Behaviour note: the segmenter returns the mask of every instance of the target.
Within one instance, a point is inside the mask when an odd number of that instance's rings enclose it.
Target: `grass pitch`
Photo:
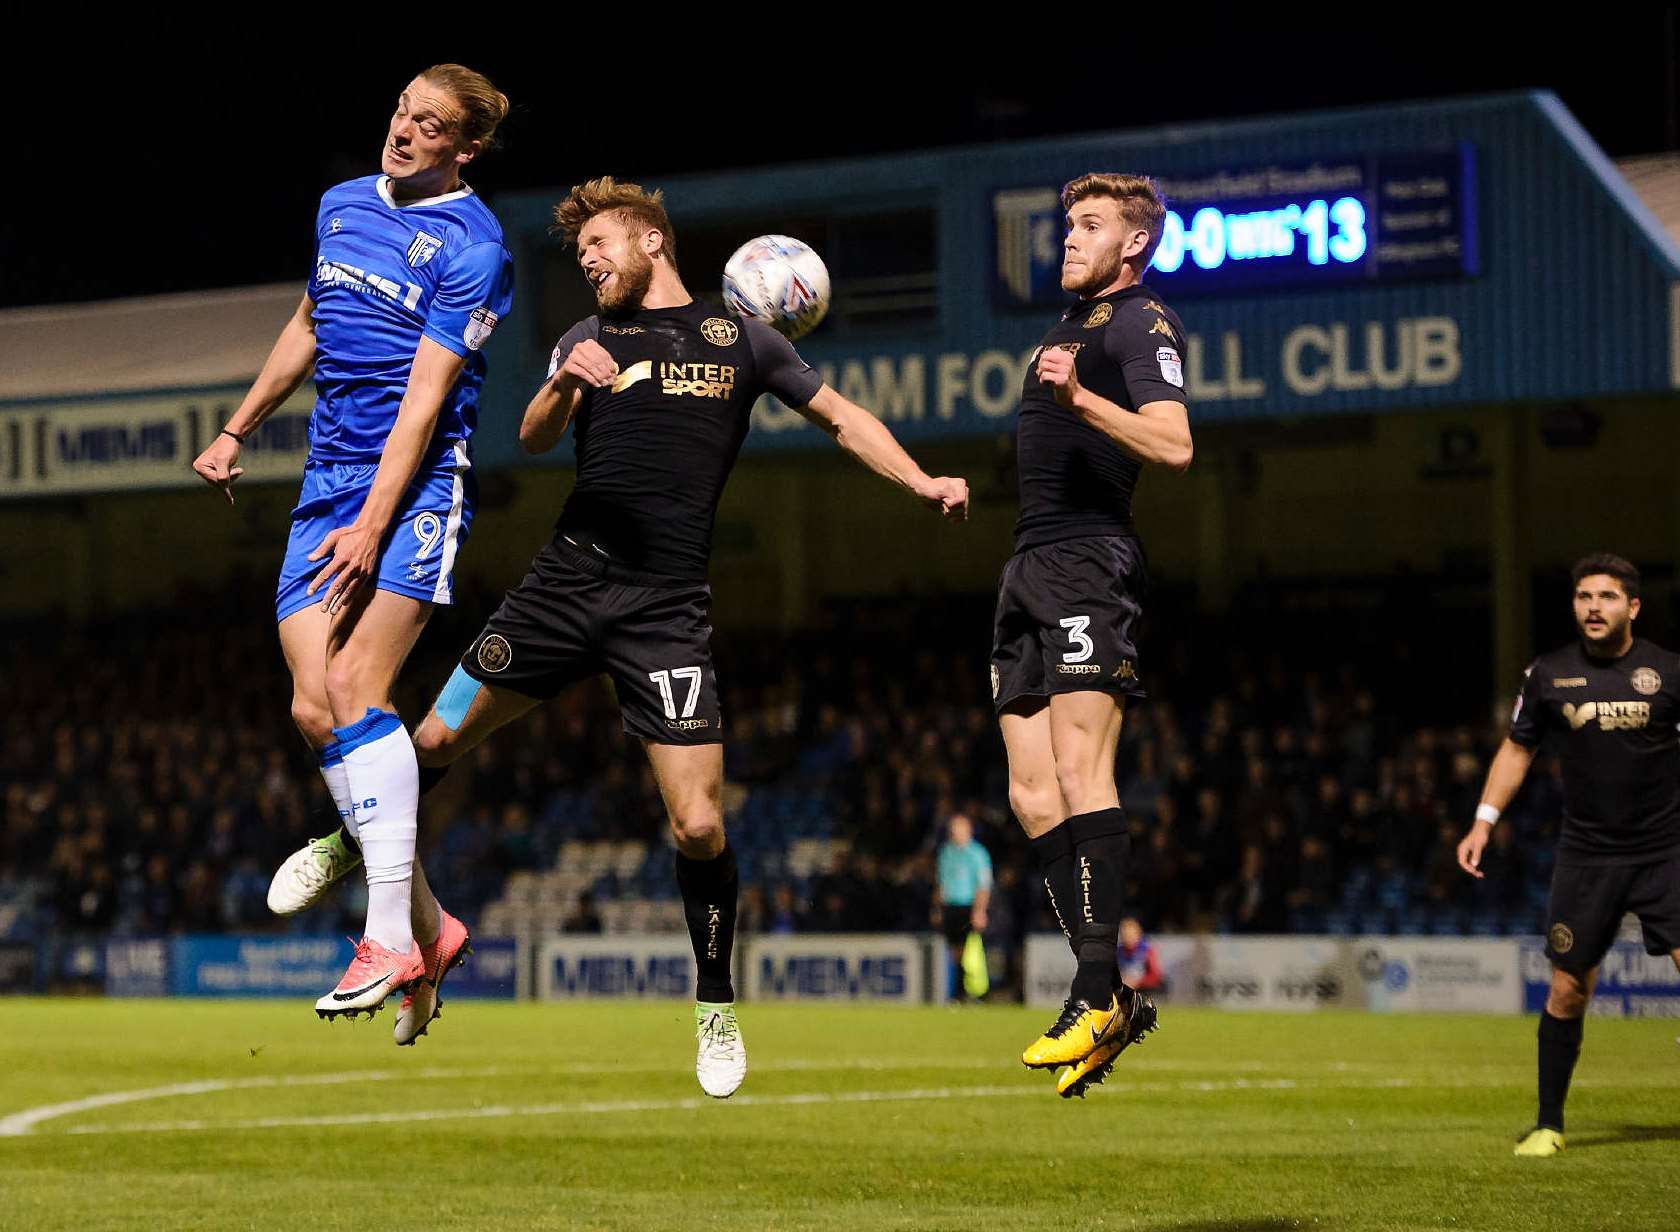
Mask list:
[[[1672,1229],[1680,1225],[1680,1056],[1673,1023],[1590,1021],[1570,1104],[1569,1151],[1553,1160],[1515,1160],[1510,1146],[1533,1114],[1533,1019],[1332,1014],[1273,1016],[1164,1009],[1161,1029],[1084,1102],[1058,1100],[1049,1076],[1021,1069],[1018,1052],[1050,1020],[1048,1011],[742,1005],[751,1069],[741,1094],[727,1103],[705,1099],[694,1082],[691,1006],[674,1003],[495,1005],[455,1001],[414,1050],[393,1047],[389,1009],[370,1023],[323,1025],[303,1002],[0,1000],[0,1229],[204,1228],[623,1229],[1135,1229],[1150,1232],[1281,1232],[1286,1229]]]

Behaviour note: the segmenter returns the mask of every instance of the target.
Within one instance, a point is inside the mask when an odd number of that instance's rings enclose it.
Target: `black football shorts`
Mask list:
[[[558,536],[538,553],[525,579],[509,592],[462,658],[462,669],[479,682],[545,701],[574,683],[605,672],[614,681],[626,733],[656,743],[688,746],[722,741],[720,705],[710,649],[710,588],[706,584],[640,575],[620,570]]]
[[[1139,542],[1128,535],[1075,538],[1020,551],[1007,562],[1002,573],[995,619],[991,667],[993,702],[999,712],[1017,701],[1076,691],[1102,691],[1140,700],[1146,695],[1138,673],[1138,656],[1134,639],[1147,586],[1147,565]]]
[[[1644,863],[1594,866],[1559,863],[1554,869],[1547,915],[1546,955],[1554,965],[1571,972],[1583,972],[1600,964],[1616,937],[1623,916],[1632,911],[1640,920],[1646,951],[1653,955],[1669,954],[1680,947],[1680,853]]]

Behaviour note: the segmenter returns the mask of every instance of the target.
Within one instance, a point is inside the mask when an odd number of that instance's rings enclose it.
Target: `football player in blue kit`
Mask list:
[[[312,843],[279,871],[270,892],[270,906],[284,914],[314,900],[313,888],[363,861],[368,885],[367,930],[342,981],[315,1005],[321,1017],[376,1011],[392,991],[408,992],[395,1029],[398,1044],[412,1043],[435,1014],[437,982],[467,947],[466,929],[438,907],[415,858],[420,777],[412,742],[393,706],[391,686],[436,603],[450,603],[453,566],[472,521],[474,496],[469,447],[486,367],[481,348],[512,302],[512,262],[496,219],[460,175],[487,148],[509,102],[481,73],[445,63],[420,72],[400,93],[381,154],[381,174],[351,180],[325,192],[316,221],[316,263],[307,291],[242,404],[193,468],[232,502],[243,441],[314,372],[317,400],[310,422],[310,450],[278,584],[275,618],[293,683],[292,717],[318,759],[345,830]]]

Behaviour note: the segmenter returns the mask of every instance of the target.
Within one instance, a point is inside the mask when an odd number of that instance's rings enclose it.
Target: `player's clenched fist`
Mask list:
[[[231,484],[243,474],[243,468],[237,465],[241,450],[240,442],[227,433],[218,436],[198,457],[192,464],[193,468],[207,483],[222,490],[231,505],[234,500]]]
[[[1047,347],[1040,355],[1036,370],[1039,380],[1052,387],[1058,403],[1065,407],[1072,408],[1081,389],[1073,353],[1056,347]]]
[[[946,518],[955,521],[967,520],[969,494],[966,479],[952,477],[939,477],[931,480],[921,495],[930,505],[938,508]]]
[[[618,373],[618,366],[608,351],[593,339],[584,339],[575,344],[556,373],[556,382],[582,382],[595,387],[608,387]]]

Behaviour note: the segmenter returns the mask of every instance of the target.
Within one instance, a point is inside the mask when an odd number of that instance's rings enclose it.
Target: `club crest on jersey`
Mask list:
[[[497,315],[487,307],[481,306],[472,311],[463,332],[463,340],[470,350],[478,351],[491,335],[499,319]]]
[[[477,660],[480,668],[487,673],[497,673],[506,669],[512,661],[512,647],[502,635],[493,633],[482,639],[477,652]]]
[[[1176,349],[1169,347],[1159,347],[1156,353],[1157,360],[1163,379],[1173,385],[1182,388],[1184,383],[1181,359]]]
[[[1083,324],[1083,328],[1090,329],[1098,328],[1106,324],[1112,319],[1113,309],[1110,303],[1105,302],[1097,305],[1087,318]]]
[[[702,335],[708,342],[721,347],[734,344],[739,336],[739,328],[733,321],[718,317],[709,317],[703,321],[700,328]]]
[[[407,251],[407,263],[412,267],[419,267],[426,264],[440,251],[444,241],[439,238],[418,230]]]
[[[1662,687],[1662,679],[1659,673],[1648,667],[1641,667],[1633,672],[1630,678],[1630,682],[1635,691],[1646,696],[1655,695]]]

